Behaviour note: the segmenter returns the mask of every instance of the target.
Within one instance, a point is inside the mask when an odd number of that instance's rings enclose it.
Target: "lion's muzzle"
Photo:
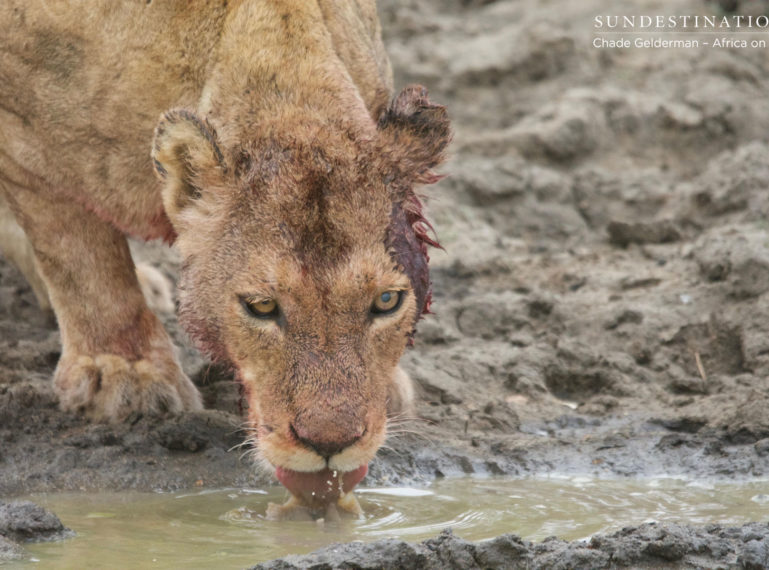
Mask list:
[[[350,406],[346,404],[342,406],[320,406],[316,409],[298,414],[290,426],[291,435],[301,444],[315,452],[328,461],[333,456],[340,453],[360,440],[367,430],[364,419],[357,412],[344,410]]]

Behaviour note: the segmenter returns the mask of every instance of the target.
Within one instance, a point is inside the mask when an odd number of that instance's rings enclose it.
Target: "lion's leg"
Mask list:
[[[39,268],[45,281],[61,332],[62,355],[55,372],[54,383],[64,409],[81,411],[96,419],[121,420],[133,412],[147,413],[170,412],[201,408],[200,397],[195,387],[181,370],[173,345],[158,319],[147,306],[141,291],[125,237],[112,226],[70,200],[48,196],[24,189],[13,189],[8,197],[19,221],[33,245]]]
[[[406,372],[399,365],[395,371],[391,385],[389,387],[387,411],[389,417],[402,419],[414,417],[414,389],[412,381]]]
[[[52,310],[46,286],[36,266],[33,248],[22,229],[17,222],[1,192],[0,195],[0,252],[14,265],[18,268],[30,285],[40,307],[42,311],[48,313]]]

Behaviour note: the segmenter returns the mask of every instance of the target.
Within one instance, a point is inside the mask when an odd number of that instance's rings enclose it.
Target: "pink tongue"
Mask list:
[[[360,468],[341,474],[341,485],[339,472],[326,469],[315,472],[299,472],[277,467],[276,472],[277,479],[294,495],[300,497],[310,504],[319,502],[324,503],[329,503],[339,498],[341,494],[351,491],[367,474],[368,466],[363,464]]]

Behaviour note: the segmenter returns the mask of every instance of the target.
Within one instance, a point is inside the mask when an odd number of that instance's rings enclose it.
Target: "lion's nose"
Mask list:
[[[307,426],[296,420],[290,427],[291,432],[295,439],[321,456],[327,459],[336,454],[341,452],[361,439],[365,432],[365,427],[360,427],[354,430],[341,432],[337,429],[332,429],[328,430],[320,429],[316,426]]]

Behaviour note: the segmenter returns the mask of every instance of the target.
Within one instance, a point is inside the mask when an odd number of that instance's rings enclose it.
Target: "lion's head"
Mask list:
[[[164,180],[163,203],[178,235],[176,242],[184,260],[180,288],[180,320],[205,352],[233,363],[248,393],[249,412],[261,457],[276,468],[279,479],[296,494],[310,488],[330,470],[348,474],[343,486],[354,487],[385,438],[387,415],[409,404],[410,386],[397,364],[413,334],[418,318],[429,309],[430,293],[426,245],[431,242],[413,186],[436,181],[432,169],[440,162],[451,135],[445,109],[429,102],[423,87],[408,87],[387,108],[375,128],[362,133],[342,122],[332,124],[305,111],[300,119],[280,117],[258,123],[246,139],[219,137],[213,127],[190,112],[177,110],[166,113],[157,128],[153,155],[157,171]]]

